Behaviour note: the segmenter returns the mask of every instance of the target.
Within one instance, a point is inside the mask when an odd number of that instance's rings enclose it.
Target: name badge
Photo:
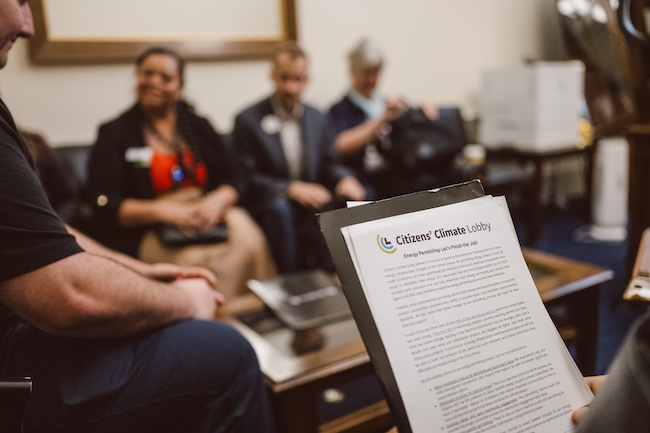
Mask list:
[[[125,158],[126,162],[131,163],[137,167],[141,167],[145,168],[150,166],[151,160],[153,156],[153,152],[151,148],[147,147],[132,147],[126,149],[125,154]]]

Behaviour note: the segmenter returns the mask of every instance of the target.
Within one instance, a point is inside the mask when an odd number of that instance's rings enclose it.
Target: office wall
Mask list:
[[[349,83],[345,53],[363,36],[373,38],[383,49],[388,59],[380,86],[385,93],[402,96],[411,101],[429,99],[441,104],[459,105],[470,119],[480,113],[479,91],[481,70],[515,65],[526,59],[556,59],[562,56],[553,0],[342,0],[296,0],[299,40],[309,53],[311,62],[311,80],[304,98],[324,110],[343,93]],[[0,74],[0,95],[10,107],[20,125],[43,133],[54,145],[92,142],[98,123],[110,119],[133,102],[134,72],[132,65],[34,66],[28,62],[27,42],[21,41],[14,48],[8,65]],[[268,62],[262,60],[226,62],[193,62],[188,65],[186,97],[224,133],[230,130],[235,113],[271,91]]]

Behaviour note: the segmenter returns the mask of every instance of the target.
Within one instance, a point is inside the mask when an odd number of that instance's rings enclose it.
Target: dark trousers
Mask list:
[[[79,339],[56,337],[41,332],[28,325],[19,325],[3,335],[1,375],[5,377],[18,376],[32,376],[34,387],[26,411],[24,432],[29,433],[107,433],[124,432],[153,433],[194,433],[275,432],[263,381],[254,352],[248,343],[237,331],[222,323],[188,319],[155,331],[127,338],[113,339]]]
[[[322,268],[329,272],[334,272],[332,260],[319,227],[316,216],[316,211],[308,209],[289,199],[278,199],[273,201],[254,205],[248,209],[251,214],[265,234],[278,269],[280,273],[287,273],[316,268]],[[333,203],[329,206],[319,211],[324,211],[340,207],[340,203]]]

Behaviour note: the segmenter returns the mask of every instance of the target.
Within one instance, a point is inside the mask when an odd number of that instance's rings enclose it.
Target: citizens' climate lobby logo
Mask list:
[[[396,247],[388,240],[386,238],[382,237],[379,235],[377,235],[377,242],[379,246],[380,249],[384,252],[388,254],[392,254],[396,251]]]

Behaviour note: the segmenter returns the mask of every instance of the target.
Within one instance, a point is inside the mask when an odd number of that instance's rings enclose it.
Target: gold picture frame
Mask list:
[[[31,6],[34,20],[35,34],[30,40],[29,53],[32,62],[39,65],[70,64],[122,63],[131,62],[146,48],[156,45],[163,45],[176,51],[188,60],[238,60],[262,58],[268,56],[277,45],[287,40],[297,40],[295,0],[248,0],[244,2],[233,0],[221,2],[198,0],[191,6],[186,6],[187,18],[184,23],[174,11],[179,5],[169,5],[168,16],[164,16],[166,9],[150,0],[126,0],[129,6],[122,9],[129,11],[129,15],[121,15],[137,24],[137,20],[154,30],[149,34],[137,34],[131,31],[120,34],[121,29],[103,29],[111,34],[106,36],[97,33],[92,21],[102,14],[102,8],[115,8],[115,0],[65,0],[31,0]],[[237,13],[237,18],[221,22],[229,27],[229,33],[219,33],[216,29],[198,34],[196,28],[197,17],[210,25],[210,20],[206,16],[213,17],[215,8],[223,8],[224,16],[230,17]],[[72,20],[77,33],[58,36],[52,29],[67,27],[53,20]],[[103,17],[102,25],[117,23],[114,27],[124,26],[125,19],[114,20]],[[272,13],[251,13],[251,4],[258,4]],[[136,4],[155,9],[153,14],[133,10]],[[267,16],[275,17],[273,23],[259,22]],[[87,28],[79,30],[75,25],[88,21]],[[233,22],[242,27],[232,29]],[[86,7],[92,3],[92,11]],[[142,20],[144,15],[150,20]],[[156,32],[155,25],[161,28]],[[172,26],[174,31],[167,32]],[[211,8],[204,11],[199,8]],[[76,13],[70,14],[71,8]],[[185,1],[178,4],[187,5]]]

